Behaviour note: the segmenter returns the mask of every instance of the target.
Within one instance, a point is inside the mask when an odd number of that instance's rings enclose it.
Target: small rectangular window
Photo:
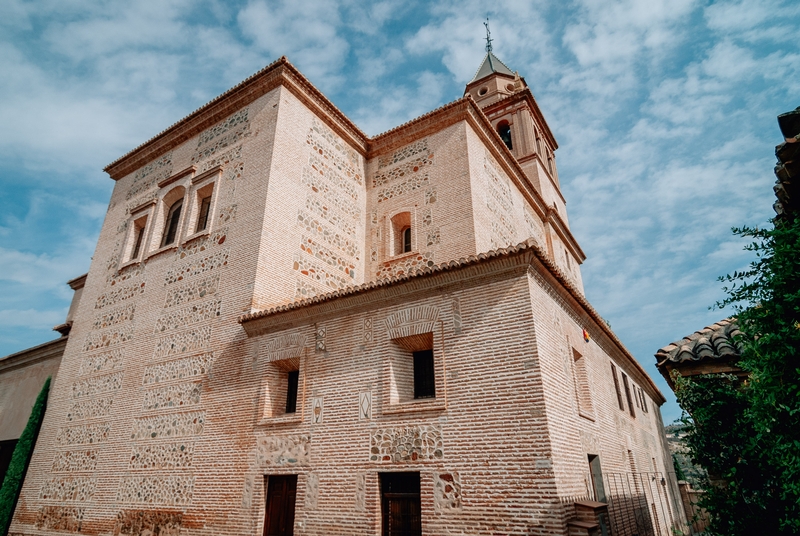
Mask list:
[[[414,399],[435,398],[435,377],[434,372],[433,349],[419,351],[413,352],[414,382]]]
[[[286,413],[296,413],[297,401],[299,377],[299,371],[297,370],[287,372],[287,384]]]
[[[624,411],[625,409],[624,403],[617,375],[617,370],[615,365],[611,362],[611,370],[615,389],[619,407],[619,409]]]
[[[645,413],[649,413],[649,411],[646,400],[646,396],[641,388],[639,390],[642,408]]]
[[[196,227],[195,232],[199,232],[204,230],[207,228],[209,211],[211,203],[211,196],[209,195],[200,199],[200,204],[197,223]]]
[[[635,413],[634,404],[632,398],[628,377],[622,372],[622,376],[624,388],[628,405],[629,412],[632,417],[635,417]]]

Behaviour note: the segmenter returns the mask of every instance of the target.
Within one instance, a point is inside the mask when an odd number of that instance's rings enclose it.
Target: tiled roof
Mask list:
[[[687,362],[697,362],[711,359],[736,358],[740,356],[741,345],[736,340],[736,336],[741,334],[736,318],[727,318],[693,333],[660,349],[656,353],[657,366],[660,368],[666,364],[679,364]]]
[[[469,83],[470,84],[489,76],[494,73],[505,74],[503,75],[514,76],[514,73],[498,58],[491,52],[488,52],[485,57],[481,65],[473,78]]]

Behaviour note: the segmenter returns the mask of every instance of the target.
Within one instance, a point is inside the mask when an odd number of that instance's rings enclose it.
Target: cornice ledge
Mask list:
[[[401,276],[371,282],[265,310],[241,316],[239,321],[250,336],[260,333],[267,329],[273,329],[273,325],[296,321],[328,312],[338,314],[351,307],[362,308],[367,304],[379,303],[387,299],[396,299],[400,288],[406,287],[405,296],[452,284],[461,285],[470,280],[484,280],[488,276],[497,276],[517,270],[521,273],[526,269],[534,255],[544,254],[532,239],[517,245],[447,262]],[[382,290],[385,292],[371,295]]]
[[[641,384],[647,383],[659,404],[665,403],[666,399],[641,365],[611,329],[605,321],[561,269],[537,246],[536,250],[536,258],[540,263],[532,262],[529,269],[536,270],[538,264],[542,266],[544,270],[537,270],[538,275],[557,293],[570,304],[578,315],[588,317],[597,329],[602,333],[641,376],[639,379]]]

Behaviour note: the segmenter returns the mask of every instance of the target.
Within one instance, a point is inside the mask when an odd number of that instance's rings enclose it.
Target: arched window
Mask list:
[[[183,202],[182,197],[172,204],[169,210],[165,221],[165,225],[161,247],[173,244],[175,242],[178,232],[178,227],[180,220]]]
[[[507,121],[503,121],[498,124],[497,130],[502,140],[508,148],[509,150],[513,149],[512,145],[512,141],[510,125]]]

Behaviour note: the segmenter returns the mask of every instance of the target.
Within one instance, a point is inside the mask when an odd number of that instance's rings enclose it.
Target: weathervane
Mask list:
[[[489,27],[489,20],[487,16],[486,22],[483,23],[486,29],[486,42],[487,40],[486,49],[487,53],[492,52],[492,42],[491,35]]]

